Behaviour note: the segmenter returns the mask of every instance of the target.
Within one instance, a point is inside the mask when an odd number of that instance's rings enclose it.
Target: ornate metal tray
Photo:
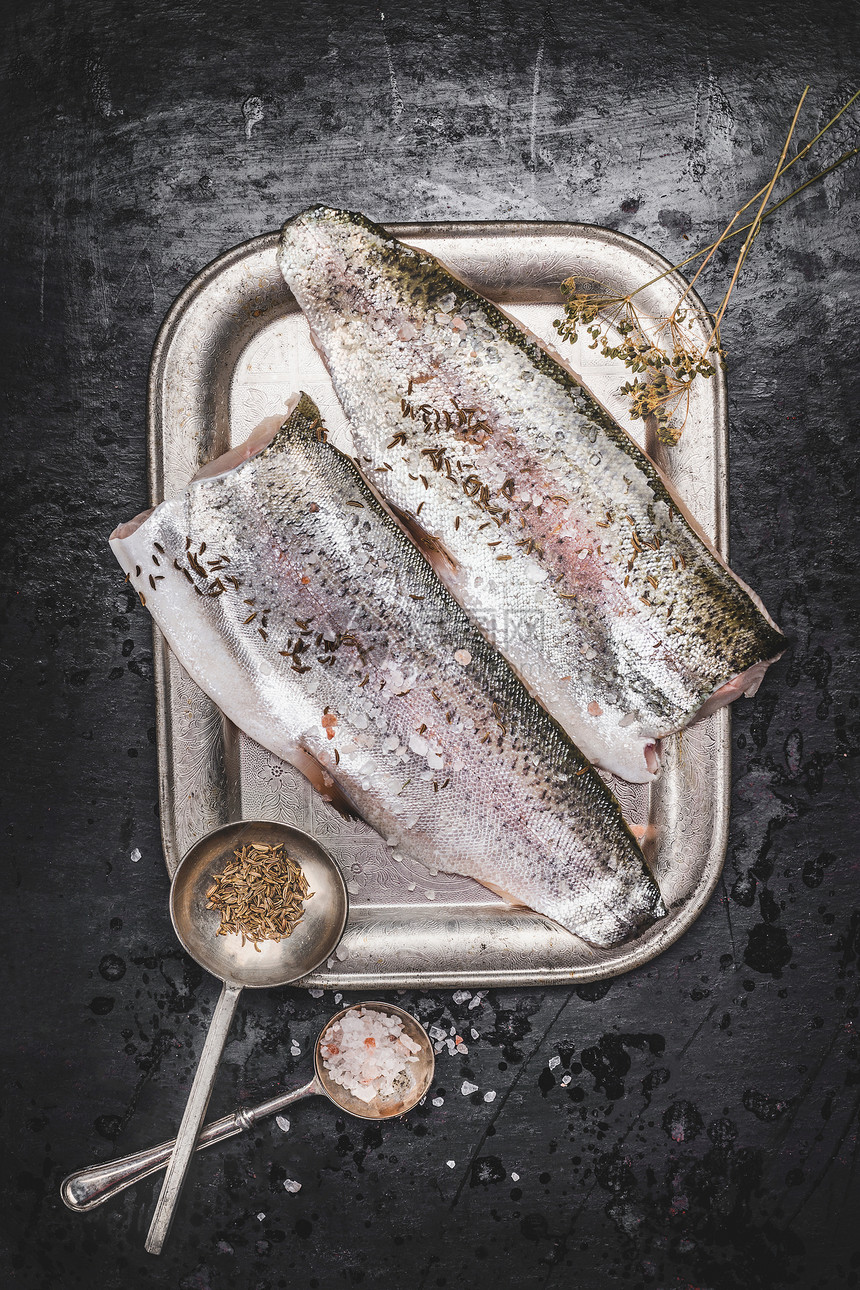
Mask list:
[[[611,951],[594,951],[540,915],[511,907],[471,880],[429,871],[395,854],[368,825],[343,819],[299,774],[232,727],[182,670],[156,629],[155,656],[161,820],[165,855],[170,873],[198,836],[235,818],[269,818],[297,826],[319,837],[344,869],[351,897],[349,924],[336,958],[304,984],[349,989],[536,984],[592,980],[616,975],[647,961],[679,937],[703,909],[719,876],[726,844],[729,768],[729,716],[726,708],[667,742],[662,778],[651,786],[634,786],[609,778],[629,822],[653,827],[649,849],[670,914],[641,937]],[[152,358],[148,417],[151,498],[153,505],[181,490],[199,466],[241,440],[265,416],[279,412],[292,392],[303,388],[317,401],[336,444],[349,447],[349,429],[302,315],[275,265],[277,234],[265,234],[226,253],[201,272],[178,298],[163,324]],[[398,237],[438,255],[452,270],[551,345],[560,302],[559,283],[568,277],[627,292],[670,267],[650,249],[618,233],[579,224],[529,223],[448,223],[391,226]],[[725,387],[721,376],[698,383],[684,435],[676,448],[664,449],[627,418],[618,369],[580,344],[564,347],[564,358],[577,375],[659,463],[719,551],[727,553],[727,434]],[[676,302],[684,280],[672,273],[640,294],[641,315],[665,316]]]

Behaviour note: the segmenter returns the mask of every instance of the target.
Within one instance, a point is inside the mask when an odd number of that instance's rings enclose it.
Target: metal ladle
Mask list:
[[[189,955],[223,983],[156,1206],[144,1248],[157,1255],[165,1242],[184,1180],[199,1135],[234,1012],[242,989],[282,986],[311,973],[332,954],[343,934],[348,912],[348,897],[342,873],[327,852],[311,836],[288,826],[272,822],[242,821],[220,827],[195,843],[176,870],[170,890],[170,912],[176,934]],[[262,941],[257,950],[252,942],[236,934],[218,935],[221,914],[208,906],[207,892],[217,874],[238,848],[256,844],[271,846],[283,844],[289,856],[300,865],[312,894],[305,901],[303,918],[287,939]]]
[[[408,1013],[393,1005],[374,1001],[354,1004],[338,1013],[326,1023],[317,1040],[314,1053],[314,1075],[308,1083],[251,1108],[242,1108],[206,1126],[197,1138],[196,1149],[202,1150],[251,1128],[259,1120],[282,1110],[297,1101],[315,1095],[325,1096],[337,1107],[351,1115],[370,1120],[383,1120],[404,1114],[415,1106],[428,1091],[433,1080],[435,1060],[431,1041],[422,1026]],[[323,1035],[347,1013],[359,1007],[397,1016],[402,1022],[405,1034],[420,1045],[417,1062],[408,1064],[412,1084],[400,1095],[364,1103],[332,1080],[323,1063],[320,1050]],[[68,1208],[78,1213],[91,1210],[138,1181],[162,1169],[170,1157],[174,1145],[172,1141],[112,1161],[86,1168],[68,1176],[61,1185],[61,1197]]]

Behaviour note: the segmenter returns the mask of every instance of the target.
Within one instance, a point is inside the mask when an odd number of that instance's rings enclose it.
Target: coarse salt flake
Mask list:
[[[456,1160],[447,1160],[446,1163],[448,1168],[454,1169],[456,1165]]]
[[[465,1096],[470,1095],[478,1090],[478,1086],[469,1082],[468,1080],[464,1080],[461,1086],[460,1093]]]
[[[276,1118],[275,1122],[277,1126],[282,1132],[287,1133],[290,1129],[290,1120],[284,1116],[278,1115]]]
[[[485,1103],[490,1103],[494,1101],[497,1095],[496,1090],[491,1090],[484,1094],[484,1099],[483,1099]]]
[[[520,1178],[519,1174],[513,1171],[510,1176],[512,1181],[517,1182]]]
[[[296,1194],[301,1190],[302,1184],[295,1180],[289,1179],[285,1179],[283,1185],[285,1190],[289,1193]]]
[[[441,1107],[444,1103],[444,1098],[440,1097],[435,1097],[437,1098],[433,1098],[431,1104],[435,1107]]]
[[[351,1008],[324,1032],[320,1045],[324,1067],[332,1079],[364,1103],[403,1094],[414,1083],[407,1067],[417,1061],[421,1046],[404,1032],[402,1019],[394,1015],[361,1007]]]
[[[553,1056],[549,1061],[548,1065],[550,1070],[553,1070],[561,1064],[561,1058],[558,1056]]]

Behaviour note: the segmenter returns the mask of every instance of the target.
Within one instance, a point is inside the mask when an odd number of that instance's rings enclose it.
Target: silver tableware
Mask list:
[[[145,1245],[148,1253],[159,1254],[167,1237],[185,1176],[198,1138],[233,1015],[242,989],[285,985],[311,973],[332,954],[342,936],[348,913],[348,894],[338,866],[314,838],[285,825],[262,821],[241,821],[226,825],[205,836],[191,848],[174,875],[170,896],[170,915],[178,938],[191,957],[223,983],[168,1165]],[[290,936],[279,941],[263,941],[257,950],[252,942],[235,934],[219,935],[220,913],[208,907],[207,894],[215,875],[238,848],[256,843],[271,846],[283,843],[291,857],[300,865],[312,893],[305,901],[304,916]]]
[[[416,861],[400,856],[363,822],[344,819],[314,791],[304,777],[233,727],[179,666],[156,630],[154,653],[162,833],[168,869],[201,833],[237,817],[278,819],[320,837],[343,868],[350,891],[350,920],[335,963],[308,978],[307,985],[372,992],[401,988],[451,988],[581,982],[610,977],[640,966],[676,940],[701,912],[718,882],[726,845],[729,794],[730,716],[725,708],[666,742],[662,778],[648,787],[609,779],[629,823],[648,829],[648,849],[670,913],[638,938],[610,950],[593,952],[543,916],[510,906],[471,880],[451,875],[431,875]],[[170,309],[153,351],[148,408],[150,488],[153,504],[182,490],[199,466],[242,440],[264,416],[281,411],[289,394],[302,388],[315,399],[336,445],[350,451],[349,430],[304,318],[276,266],[277,233],[270,233],[227,251],[193,279]],[[614,231],[573,223],[472,222],[390,226],[402,240],[429,251],[546,342],[560,346],[562,358],[660,466],[708,536],[727,555],[727,418],[724,374],[694,384],[687,427],[675,449],[657,444],[642,422],[632,422],[619,387],[629,374],[588,347],[588,335],[574,347],[559,341],[551,322],[561,314],[560,281],[572,275],[585,291],[595,286],[621,294],[650,283],[636,298],[642,318],[670,314],[686,284],[672,271],[666,261],[641,243]],[[505,629],[539,632],[541,623],[524,616]],[[704,343],[702,317],[691,316],[691,339]],[[691,294],[693,313],[702,304]]]
[[[372,1001],[351,1005],[331,1018],[321,1030],[314,1049],[314,1075],[306,1084],[251,1108],[241,1108],[203,1127],[195,1145],[198,1151],[221,1142],[250,1128],[262,1118],[279,1112],[297,1101],[316,1095],[325,1096],[342,1111],[357,1117],[370,1120],[388,1119],[408,1113],[426,1094],[433,1080],[435,1061],[432,1044],[422,1026],[407,1012],[391,1004]],[[320,1044],[326,1031],[350,1011],[359,1007],[395,1015],[402,1021],[404,1032],[421,1046],[418,1063],[410,1065],[411,1085],[403,1094],[365,1104],[331,1079],[321,1059]],[[152,1148],[83,1169],[68,1176],[61,1185],[61,1197],[68,1208],[76,1212],[85,1212],[95,1208],[133,1184],[165,1167],[175,1146],[175,1141],[169,1141]]]

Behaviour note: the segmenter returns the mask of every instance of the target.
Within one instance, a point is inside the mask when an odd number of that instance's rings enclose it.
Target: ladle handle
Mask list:
[[[223,1050],[242,987],[225,982],[215,1010],[180,1126],[145,1244],[146,1251],[153,1254],[160,1253],[169,1232],[178,1199],[206,1112]]]
[[[61,1185],[60,1194],[65,1206],[76,1212],[85,1212],[95,1208],[135,1183],[164,1168],[173,1152],[175,1139],[152,1148],[82,1169],[68,1176]],[[197,1152],[224,1141],[252,1127],[258,1120],[280,1111],[303,1098],[323,1092],[315,1077],[305,1085],[251,1108],[238,1108],[232,1113],[206,1125],[195,1143]]]

